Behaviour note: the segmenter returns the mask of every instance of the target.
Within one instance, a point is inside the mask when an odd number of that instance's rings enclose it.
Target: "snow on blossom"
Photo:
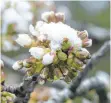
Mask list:
[[[30,54],[34,57],[38,59],[42,59],[42,58],[44,54],[44,49],[39,47],[33,47],[29,49]]]

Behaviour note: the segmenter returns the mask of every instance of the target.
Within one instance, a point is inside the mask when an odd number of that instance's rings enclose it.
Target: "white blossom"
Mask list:
[[[14,70],[18,70],[22,68],[22,66],[19,61],[18,61],[14,63],[12,67]]]
[[[30,33],[34,36],[38,36],[39,32],[35,30],[35,29],[32,24],[31,26],[30,24],[29,29]]]
[[[48,12],[44,12],[41,17],[45,22],[48,22],[48,18],[53,15],[54,15],[54,12],[52,11]]]
[[[54,23],[52,22],[48,24],[46,22],[41,28],[40,27],[38,31],[41,33],[39,34],[44,33],[42,34],[47,34],[48,35],[48,39],[52,41],[55,41],[57,43],[62,43],[64,38],[68,38],[68,40],[72,43],[72,47],[73,46],[81,47],[82,45],[82,41],[81,40],[77,35],[77,31],[72,28],[71,27],[67,25],[62,23],[63,22]]]
[[[61,49],[61,45],[60,44],[53,41],[51,41],[50,45],[49,43],[51,50],[57,50]]]
[[[54,58],[54,55],[49,53],[48,53],[44,55],[43,58],[42,62],[44,65],[48,65],[52,63]]]
[[[40,21],[36,22],[35,30],[36,29],[37,29],[41,27],[45,22],[41,21]]]
[[[27,46],[31,45],[32,41],[32,39],[26,34],[19,34],[18,38],[16,40],[17,43],[22,46]]]
[[[41,35],[38,36],[38,40],[43,42],[43,41],[47,39],[46,35],[41,34]]]
[[[44,49],[39,47],[33,47],[29,49],[30,54],[34,57],[38,59],[42,59],[42,58],[44,54]]]
[[[48,22],[49,12],[44,12],[41,17],[45,22]]]

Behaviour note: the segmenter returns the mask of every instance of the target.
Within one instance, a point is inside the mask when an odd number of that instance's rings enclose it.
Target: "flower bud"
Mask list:
[[[53,64],[58,64],[59,60],[57,56],[57,55],[54,57]]]
[[[39,62],[36,62],[35,67],[35,73],[39,73],[42,69],[44,66],[41,61],[37,61]]]
[[[12,67],[14,70],[18,70],[22,68],[23,66],[23,62],[22,61],[18,61],[14,63]]]
[[[77,35],[82,39],[80,40],[83,40],[88,37],[88,33],[85,29],[84,31],[78,31]]]
[[[52,63],[54,58],[54,55],[53,55],[49,53],[48,53],[44,55],[43,58],[42,62],[44,65],[48,65]]]
[[[69,73],[68,69],[67,69],[63,67],[62,69],[61,67],[61,70],[64,76],[68,75],[68,71]]]
[[[74,56],[71,52],[68,56],[67,63],[70,67],[71,66],[73,62],[73,58]]]
[[[62,51],[58,51],[57,55],[59,59],[60,60],[65,61],[67,59],[67,55],[63,52]]]
[[[55,14],[52,10],[51,12],[47,12],[43,13],[41,18],[46,22],[55,22],[56,17],[55,19]]]
[[[36,62],[36,57],[35,59],[32,55],[30,58],[26,59],[27,63],[32,64]]]
[[[55,17],[56,15],[56,22],[64,22],[65,18],[64,13],[56,13]]]
[[[2,96],[1,99],[1,103],[7,103],[7,99],[6,98]]]
[[[32,43],[32,39],[26,34],[19,34],[18,39],[17,37],[16,42],[20,45],[24,47],[29,47]]]
[[[92,39],[89,39],[87,38],[83,40],[82,43],[83,48],[84,47],[88,47],[92,46]]]
[[[77,58],[75,57],[74,59],[75,65],[79,66],[77,67],[82,67],[84,65],[82,61],[81,61]]]
[[[23,60],[23,66],[27,68],[31,67],[31,63],[26,62],[28,61],[28,59],[24,59],[26,60]]]
[[[54,80],[55,80],[59,79],[63,77],[63,75],[60,70],[59,68],[54,68]]]
[[[71,47],[71,42],[70,42],[66,39],[65,38],[62,44],[62,50],[66,51],[67,50]]]
[[[76,57],[80,58],[81,59],[85,59],[90,58],[90,53],[86,50],[88,49],[82,48],[80,48],[82,49],[75,52]]]
[[[38,60],[42,59],[42,58],[44,54],[44,49],[39,47],[33,47],[29,49],[29,51],[33,57],[37,58]]]

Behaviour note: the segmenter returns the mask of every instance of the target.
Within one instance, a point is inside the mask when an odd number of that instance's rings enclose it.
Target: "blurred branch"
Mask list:
[[[16,87],[12,86],[8,86],[4,85],[3,87],[3,91],[5,91],[13,93],[16,95],[16,99],[15,99],[14,103],[27,103],[27,101],[28,101],[30,97],[30,93],[32,92],[35,87],[36,84],[37,86],[38,81],[37,83],[38,74],[32,76],[31,77],[25,78],[24,77],[23,83],[19,84],[21,85]]]
[[[85,76],[87,75],[89,70],[92,70],[92,66],[98,62],[101,58],[102,57],[107,53],[110,48],[110,41],[106,41],[108,42],[105,42],[103,46],[95,53],[92,55],[92,57],[88,62],[84,70],[77,76],[75,80],[73,80],[71,84],[70,83],[69,88],[65,88],[62,92],[58,93],[58,95],[53,97],[48,101],[44,103],[63,103],[66,98],[75,98],[76,96],[76,91],[77,89],[80,85]]]

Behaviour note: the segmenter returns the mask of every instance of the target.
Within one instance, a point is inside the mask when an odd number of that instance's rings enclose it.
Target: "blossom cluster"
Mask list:
[[[0,88],[1,92],[0,90],[1,98],[1,103],[14,103],[15,95],[11,93],[4,90],[3,89],[4,84],[5,85],[4,81],[5,83],[5,74],[3,70],[4,66],[4,64],[2,60],[0,60],[0,65],[1,69],[0,74],[1,78],[0,83]]]
[[[35,27],[32,25],[29,26],[29,30],[31,34],[32,35],[26,34],[19,34],[18,38],[16,40],[17,43],[23,47],[29,48],[29,51],[31,55],[31,57],[27,59],[18,61],[13,65],[13,69],[15,70],[24,69],[27,71],[27,76],[34,75],[32,74],[38,73],[40,74],[39,83],[42,84],[47,80],[51,81],[59,79],[65,80],[66,82],[70,82],[76,75],[77,77],[78,72],[84,69],[86,65],[87,61],[91,56],[89,52],[86,48],[86,47],[90,47],[92,44],[92,40],[88,38],[88,33],[86,30],[82,31],[79,31],[72,28],[66,24],[64,23],[65,19],[65,17],[63,13],[56,13],[52,11],[50,12],[46,12],[41,15],[42,21],[38,21],[35,26]]]

